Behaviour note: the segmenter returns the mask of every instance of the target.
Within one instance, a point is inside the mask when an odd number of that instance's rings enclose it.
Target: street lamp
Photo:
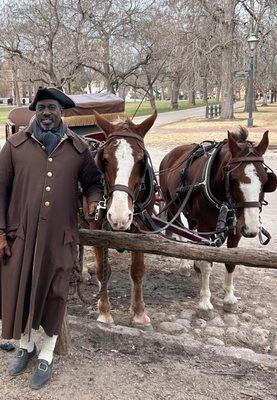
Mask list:
[[[247,126],[249,127],[253,127],[253,106],[254,88],[253,77],[254,57],[254,53],[258,43],[258,39],[254,33],[252,33],[250,37],[249,37],[247,41],[250,49],[250,53],[251,55],[250,60],[249,81],[249,91],[248,89],[249,97],[249,107],[249,112]]]

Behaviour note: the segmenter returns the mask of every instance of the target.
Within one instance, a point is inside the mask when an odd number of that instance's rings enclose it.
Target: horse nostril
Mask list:
[[[111,218],[111,212],[107,212],[109,213],[107,215],[110,220]]]
[[[132,213],[129,213],[128,216],[129,222],[132,218]]]

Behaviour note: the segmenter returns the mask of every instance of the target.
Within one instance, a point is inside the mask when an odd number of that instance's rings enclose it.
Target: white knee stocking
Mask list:
[[[34,343],[35,344],[32,336],[32,332],[31,331],[30,339],[28,338],[28,334],[22,334],[19,345],[20,348],[25,349],[29,352],[29,353],[33,351],[34,347]]]
[[[48,361],[48,362],[50,365],[53,359],[53,355],[56,343],[57,337],[59,336],[55,335],[52,335],[54,336],[50,337],[45,334],[41,350],[39,354],[38,359],[42,359]]]

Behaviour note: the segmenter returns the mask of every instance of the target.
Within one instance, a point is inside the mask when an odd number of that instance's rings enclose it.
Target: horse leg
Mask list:
[[[133,320],[134,324],[139,325],[150,325],[150,319],[145,312],[145,304],[143,299],[143,295],[142,286],[144,273],[145,269],[144,258],[144,253],[138,252],[132,252],[132,262],[130,272],[131,277],[132,281],[131,309],[134,314]]]
[[[104,290],[98,302],[98,307],[99,315],[97,319],[97,321],[108,324],[112,324],[114,322],[110,312],[110,305],[108,293],[108,289]],[[95,246],[94,251],[95,249],[96,263],[96,274],[99,284],[99,291],[101,288],[101,283],[103,271],[104,264],[103,263],[103,249]],[[109,264],[108,267],[108,277],[107,279],[109,280],[111,273],[111,269]]]
[[[180,271],[181,271],[182,275],[189,277],[191,274],[191,264],[185,259],[178,259]],[[167,216],[167,221],[171,220],[178,211],[178,207],[174,202],[173,205],[168,209]],[[181,217],[182,216],[178,216],[174,222],[174,224],[182,228],[184,226],[185,226]],[[173,234],[170,229],[166,230],[166,236],[170,237],[174,236],[173,235]],[[178,235],[177,234],[178,240],[183,241],[185,237]]]
[[[211,263],[207,261],[195,261],[195,264],[197,268],[201,271],[201,282],[200,299],[198,307],[202,310],[208,311],[213,309],[213,306],[210,301],[211,295],[210,289],[209,286],[209,279],[212,268],[212,263]]]
[[[236,309],[236,305],[238,301],[235,295],[234,296],[233,274],[235,268],[235,264],[231,263],[226,263],[225,265],[226,269],[225,282],[225,296],[223,302],[223,307],[224,311],[228,312],[232,312]],[[241,237],[240,235],[232,235],[228,237],[227,242],[227,247],[229,248],[233,248],[238,246],[239,241]]]

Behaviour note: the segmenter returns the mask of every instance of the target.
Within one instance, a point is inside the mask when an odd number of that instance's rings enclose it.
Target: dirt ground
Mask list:
[[[96,302],[97,286],[92,272],[92,280],[88,274],[83,289],[84,296],[90,301],[90,305],[84,305],[74,294],[70,293],[68,313],[79,321],[79,326],[71,325],[72,349],[68,356],[55,358],[53,381],[50,385],[38,392],[31,391],[28,386],[31,368],[18,378],[9,377],[6,369],[12,353],[0,352],[1,373],[0,378],[0,400],[58,399],[107,400],[113,399],[126,400],[142,399],[147,400],[157,399],[196,400],[277,400],[276,370],[263,365],[250,362],[207,356],[205,351],[195,354],[176,354],[166,351],[166,342],[163,348],[157,346],[152,350],[147,347],[139,347],[135,344],[118,347],[112,342],[103,347],[97,337],[92,336],[88,328],[89,322],[97,319]],[[277,358],[277,294],[276,287],[277,271],[237,266],[235,274],[235,292],[240,302],[234,314],[226,314],[222,309],[223,296],[224,266],[215,263],[211,278],[212,301],[215,309],[211,315],[203,316],[197,312],[200,284],[199,276],[192,270],[190,276],[186,276],[184,269],[180,267],[180,260],[147,254],[144,290],[144,299],[155,332],[164,332],[164,323],[168,322],[183,325],[183,330],[166,332],[168,336],[177,336],[183,340],[197,340],[203,348],[209,344],[217,346],[250,349],[256,354],[270,355]],[[110,260],[113,271],[109,286],[113,317],[116,324],[131,327],[129,267],[130,254],[110,251]],[[269,205],[263,211],[264,227],[272,234],[272,240],[267,249],[276,250],[277,236],[276,213],[277,201],[275,193],[268,195]],[[277,171],[277,151],[273,149],[267,153],[266,162]],[[165,145],[163,149],[149,148],[155,164],[170,146]],[[92,251],[86,248],[86,267],[93,269],[94,263]],[[241,245],[255,248],[260,246],[257,239],[244,239]]]

